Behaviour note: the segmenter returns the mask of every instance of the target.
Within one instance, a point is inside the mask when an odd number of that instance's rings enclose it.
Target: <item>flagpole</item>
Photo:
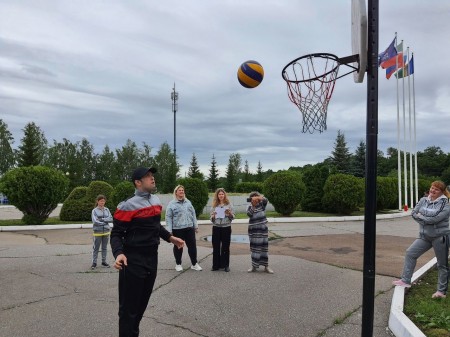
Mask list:
[[[397,111],[397,148],[398,170],[398,209],[402,211],[402,205],[401,176],[401,159],[400,138],[400,120],[399,99],[399,91],[398,78],[396,78]],[[395,44],[397,47],[397,31],[395,34]],[[398,59],[396,56],[396,69],[398,69]]]
[[[404,196],[405,200],[404,205],[408,205],[407,183],[407,165],[406,144],[406,121],[405,100],[405,91],[404,76],[402,79],[402,97],[403,119],[403,142],[404,152],[403,157],[404,163],[404,191],[405,195]],[[401,43],[402,45],[402,53],[403,51],[403,39]]]
[[[411,77],[412,75],[413,91],[413,112],[414,120],[413,118],[414,130],[414,141],[415,163],[415,187],[416,203],[417,203],[420,197],[419,198],[418,189],[418,172],[417,157],[416,126],[416,121],[415,100],[415,89],[414,72],[414,68],[413,70],[414,65],[413,58],[414,54],[413,52],[408,66],[410,75]],[[411,63],[412,61],[412,65],[411,67]]]
[[[412,123],[411,102],[411,98],[410,79],[408,71],[409,64],[408,62],[408,65],[404,65],[403,70],[403,77],[408,75],[408,107],[409,129],[409,166],[410,188],[410,207],[414,206],[413,183],[413,176],[412,163],[413,157],[412,159],[413,153],[412,155],[413,150],[412,143]],[[409,47],[407,47],[407,60],[409,60]]]

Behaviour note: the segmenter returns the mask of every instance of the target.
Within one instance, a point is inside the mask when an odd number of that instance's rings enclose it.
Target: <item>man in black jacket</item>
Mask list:
[[[184,246],[184,241],[171,235],[160,223],[162,207],[160,200],[154,193],[156,189],[153,175],[157,169],[140,167],[135,170],[132,175],[132,180],[136,188],[134,196],[119,204],[113,218],[113,226],[110,243],[115,260],[114,267],[119,270],[119,337],[132,337],[139,336],[139,325],[149,301],[157,274],[158,254],[158,248],[161,238],[181,248]]]

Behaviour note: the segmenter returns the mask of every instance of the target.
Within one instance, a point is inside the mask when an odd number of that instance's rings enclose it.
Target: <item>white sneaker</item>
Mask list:
[[[197,263],[196,264],[191,266],[191,269],[198,271],[202,271],[202,267]]]
[[[175,269],[178,273],[179,272],[183,271],[183,268],[181,264],[180,265],[176,265]]]

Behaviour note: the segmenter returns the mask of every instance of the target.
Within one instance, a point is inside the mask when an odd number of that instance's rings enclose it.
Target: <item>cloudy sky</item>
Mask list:
[[[343,132],[352,153],[365,137],[367,81],[356,85],[351,75],[338,80],[328,110],[327,129],[324,133],[302,134],[300,112],[289,100],[281,71],[289,61],[305,54],[320,52],[334,53],[340,57],[351,55],[351,0],[248,0],[244,1],[168,0],[85,0],[63,1],[37,0],[1,0],[0,6],[0,117],[7,124],[15,139],[15,147],[21,141],[23,126],[32,121],[41,127],[50,143],[67,138],[74,142],[87,138],[100,153],[107,143],[111,148],[120,148],[129,138],[140,145],[144,142],[154,147],[154,154],[165,140],[173,147],[173,115],[171,105],[171,92],[175,82],[180,102],[176,118],[176,149],[184,175],[194,152],[203,172],[207,173],[214,153],[222,176],[231,153],[240,153],[254,172],[260,160],[264,170],[274,170],[320,162],[330,155],[338,130]],[[390,44],[396,32],[414,54],[415,72],[414,78],[417,131],[417,149],[421,151],[429,146],[440,146],[445,153],[450,152],[450,82],[448,78],[450,71],[448,36],[450,32],[450,2],[439,0],[410,0],[384,1],[380,0],[379,46],[380,52]],[[388,81],[380,68],[379,81],[379,149],[385,152],[387,148],[397,146],[397,119],[396,83],[393,77]],[[262,84],[254,89],[244,89],[236,80],[238,65],[247,60],[256,60],[264,66],[265,74]]]

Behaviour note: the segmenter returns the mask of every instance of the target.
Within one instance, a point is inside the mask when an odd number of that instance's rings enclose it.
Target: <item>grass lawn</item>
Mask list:
[[[450,297],[443,299],[432,299],[431,296],[436,290],[437,276],[437,269],[433,268],[414,286],[410,289],[405,297],[404,313],[417,325],[427,337],[450,337]]]

